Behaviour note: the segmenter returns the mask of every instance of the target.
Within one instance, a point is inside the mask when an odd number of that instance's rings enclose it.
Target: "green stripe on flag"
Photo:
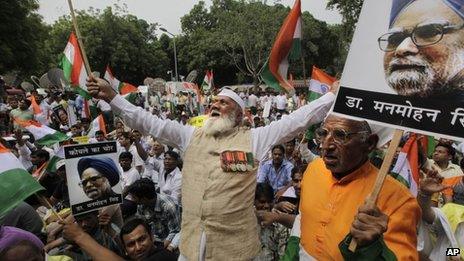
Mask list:
[[[72,86],[74,91],[75,92],[77,93],[87,100],[90,100],[92,97],[87,91],[78,86]]]
[[[319,93],[318,92],[310,91],[309,91],[307,98],[308,102],[311,102],[321,97],[323,95]]]
[[[61,63],[59,65],[62,69],[64,74],[64,78],[69,81],[70,81],[71,77],[72,67],[72,65],[68,59],[67,59],[65,54],[62,54],[62,56]]]
[[[296,61],[300,59],[302,54],[301,39],[299,38],[294,38],[292,43],[292,47],[291,48],[288,56],[289,60],[294,61]]]
[[[122,96],[124,98],[132,104],[134,104],[135,106],[136,93],[132,92]]]
[[[46,171],[51,172],[56,172],[56,165],[58,161],[62,159],[63,158],[57,157],[59,156],[54,155],[49,161],[46,168]]]
[[[16,169],[11,169],[7,171],[0,173],[0,217],[1,217],[28,197],[33,194],[39,191],[44,189],[27,171],[23,169],[18,168]]]
[[[57,131],[56,133],[50,134],[45,135],[44,137],[36,141],[38,145],[47,146],[49,146],[62,141],[68,140],[70,138],[65,134]]]
[[[299,256],[300,246],[299,248],[300,242],[300,238],[295,236],[290,236],[288,240],[287,247],[286,247],[284,255],[280,258],[280,261],[290,261],[299,260]]]
[[[411,186],[409,182],[402,176],[398,173],[391,172],[390,175],[391,176],[401,183],[409,189]]]
[[[280,86],[279,82],[272,73],[269,68],[269,61],[267,61],[265,65],[265,67],[261,74],[263,80],[267,85],[280,92],[280,91],[285,90]]]

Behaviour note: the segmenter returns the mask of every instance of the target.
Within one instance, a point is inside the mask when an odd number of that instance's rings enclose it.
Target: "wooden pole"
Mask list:
[[[305,88],[309,87],[307,85],[306,73],[306,70],[304,58],[302,55],[301,61],[302,59],[303,73],[304,84]]]
[[[81,52],[82,57],[84,62],[84,65],[87,73],[90,77],[92,74],[92,73],[87,57],[80,32],[78,26],[77,20],[75,16],[74,9],[72,4],[72,0],[68,0],[68,4],[70,9],[73,25]]]
[[[55,210],[51,205],[48,200],[44,197],[38,194],[35,194],[38,199],[44,203],[45,203],[46,207],[50,209],[55,216],[61,221],[64,222],[64,221]]]
[[[397,147],[398,147],[402,137],[404,131],[396,129],[394,134],[380,169],[372,192],[368,197],[365,204],[369,207],[375,206],[378,197],[382,187],[385,179],[388,174],[391,165],[396,152]],[[357,247],[357,242],[352,238],[348,249],[354,253]]]

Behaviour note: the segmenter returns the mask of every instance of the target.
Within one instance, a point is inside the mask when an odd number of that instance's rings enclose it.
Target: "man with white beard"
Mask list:
[[[240,124],[243,118],[245,103],[235,92],[223,88],[211,106],[208,120],[202,128],[196,128],[188,125],[184,126],[175,121],[163,120],[131,104],[115,92],[107,82],[98,78],[90,78],[87,83],[88,91],[94,96],[108,101],[115,113],[120,115],[129,126],[140,131],[144,134],[151,134],[162,143],[176,148],[184,154],[182,177],[181,199],[183,212],[182,216],[180,250],[181,255],[180,260],[252,260],[260,251],[257,220],[253,206],[256,177],[257,161],[263,160],[272,145],[282,143],[291,139],[300,132],[305,130],[311,125],[321,122],[326,115],[334,100],[335,95],[331,92],[278,121],[274,122],[267,126],[253,129],[242,128]],[[335,86],[333,92],[339,87]]]
[[[385,52],[384,61],[384,69],[387,82],[398,94],[407,96],[428,97],[445,99],[462,100],[464,96],[464,32],[462,31],[464,19],[464,0],[394,0],[390,17],[390,31],[378,38],[379,48]]]

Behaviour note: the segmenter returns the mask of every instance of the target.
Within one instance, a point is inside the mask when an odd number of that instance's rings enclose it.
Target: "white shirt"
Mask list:
[[[164,156],[164,154],[162,154],[158,157],[157,158],[155,154],[154,156],[149,156],[147,159],[144,163],[144,167],[143,178],[147,178],[151,179],[156,185],[158,182],[158,172],[159,171],[155,170],[155,166],[160,165],[158,164],[163,164]]]
[[[20,146],[17,144],[15,145],[18,151],[19,156],[18,158],[26,170],[32,167],[33,165],[31,161],[31,151],[25,144],[22,146]]]
[[[39,114],[34,115],[34,118],[42,124],[44,125],[48,125],[50,116],[52,112],[51,106],[44,100],[40,103],[40,105],[39,106],[41,110],[41,113]]]
[[[181,190],[182,178],[181,171],[177,167],[172,171],[166,175],[166,171],[164,170],[164,166],[160,169],[158,177],[158,186],[160,189],[160,193],[169,196],[175,202],[179,205],[180,205],[181,195]]]
[[[122,182],[121,182],[123,191],[125,189],[136,181],[142,177],[134,167],[133,167],[126,171],[122,171]]]
[[[127,151],[131,153],[133,157],[132,161],[132,165],[133,167],[142,166],[144,165],[144,161],[141,158],[137,151],[137,149],[133,143],[129,148],[129,150],[126,150],[125,147],[121,146],[119,142],[117,144],[117,152],[118,158],[121,153]]]
[[[98,100],[98,102],[96,102],[96,106],[103,112],[107,111],[111,111],[111,107],[108,103],[103,100]]]
[[[279,110],[285,110],[287,106],[287,100],[286,95],[280,95],[275,98],[276,109],[277,108]]]
[[[257,107],[258,97],[256,95],[252,94],[250,96],[249,94],[248,101],[248,106],[251,107]]]

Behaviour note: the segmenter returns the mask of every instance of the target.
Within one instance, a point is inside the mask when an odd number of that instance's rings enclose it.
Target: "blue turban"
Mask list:
[[[389,26],[391,27],[397,17],[402,11],[404,9],[408,6],[413,2],[419,0],[393,0],[391,9]],[[442,1],[453,10],[462,18],[464,19],[464,0],[440,0]]]
[[[111,158],[105,157],[99,158],[81,158],[78,162],[77,167],[80,179],[82,178],[82,174],[85,170],[89,168],[93,168],[99,172],[102,175],[107,178],[109,182],[112,187],[119,182],[119,171],[114,162]]]

